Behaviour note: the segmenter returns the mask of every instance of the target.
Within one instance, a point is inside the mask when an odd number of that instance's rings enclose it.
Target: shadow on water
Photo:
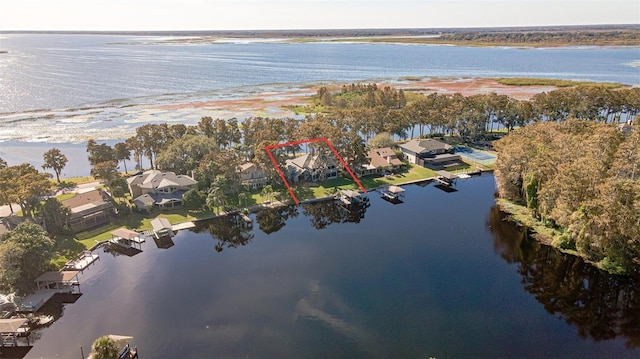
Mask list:
[[[590,338],[596,341],[610,340],[619,337],[625,338],[627,348],[640,348],[640,278],[611,275],[585,262],[581,258],[563,253],[549,246],[543,245],[531,238],[527,228],[518,226],[507,219],[505,214],[495,206],[490,211],[488,226],[493,235],[495,251],[507,262],[517,264],[524,288],[536,298],[550,314],[556,315],[577,328],[579,336],[585,339]]]
[[[258,224],[261,231],[268,235],[278,231],[286,225],[286,221],[290,218],[294,218],[298,216],[298,210],[296,206],[283,206],[285,207],[269,208],[263,208],[256,213],[256,221]]]
[[[370,205],[368,201],[365,201],[348,205],[343,204],[341,201],[332,199],[330,200],[304,204],[302,206],[304,216],[310,217],[311,225],[318,230],[323,229],[332,224],[337,223],[359,223],[365,216],[367,209]]]
[[[366,211],[370,204],[366,201],[347,205],[338,200],[331,199],[325,201],[303,204],[299,206],[288,206],[260,209],[255,216],[259,229],[267,235],[274,233],[282,229],[288,220],[299,216],[299,208],[302,208],[303,215],[310,218],[310,222],[314,228],[320,230],[334,223],[358,223],[365,217]],[[225,248],[235,248],[246,245],[254,238],[253,229],[253,222],[249,223],[245,222],[240,215],[233,214],[206,221],[200,222],[190,230],[197,233],[207,232],[216,240],[215,251],[220,252]],[[160,244],[156,243],[160,249]]]
[[[196,227],[191,230],[197,233],[208,232],[211,236],[217,242],[214,248],[217,252],[221,252],[225,248],[235,248],[247,245],[254,237],[251,225],[244,222],[240,216],[234,214],[232,215],[223,216],[199,223]]]

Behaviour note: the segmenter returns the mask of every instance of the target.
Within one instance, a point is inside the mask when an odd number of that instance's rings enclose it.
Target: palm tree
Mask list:
[[[219,200],[217,194],[214,192],[210,192],[207,197],[206,200],[206,205],[212,210],[214,214],[217,214],[217,207]]]
[[[117,359],[118,353],[119,355],[119,350],[116,343],[113,339],[108,336],[103,336],[98,338],[92,343],[93,359]]]
[[[52,168],[56,176],[57,182],[60,183],[60,174],[62,170],[65,166],[68,161],[66,155],[62,154],[60,150],[56,148],[53,148],[43,154],[44,162],[42,166],[43,169]]]
[[[248,194],[245,192],[241,192],[239,193],[238,194],[238,200],[239,204],[244,206],[245,207],[247,206]]]
[[[265,186],[264,186],[261,192],[261,193],[266,199],[266,201],[269,201],[271,196],[273,192],[273,189],[271,185],[267,185]]]

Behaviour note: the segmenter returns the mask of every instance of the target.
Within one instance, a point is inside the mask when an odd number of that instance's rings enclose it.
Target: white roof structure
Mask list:
[[[120,228],[110,232],[113,236],[122,238],[127,240],[139,242],[140,240],[140,235],[138,232],[125,228]]]
[[[18,318],[16,319],[0,319],[0,333],[13,333],[17,332],[18,329],[29,321],[25,318]]]
[[[151,225],[152,225],[154,231],[157,232],[169,229],[171,231],[172,227],[169,221],[165,218],[157,217],[151,221]]]
[[[406,191],[402,188],[398,186],[393,185],[389,185],[387,189],[390,193],[397,194],[405,192]]]

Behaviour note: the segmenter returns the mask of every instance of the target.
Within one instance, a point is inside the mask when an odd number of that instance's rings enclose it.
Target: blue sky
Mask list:
[[[0,0],[0,30],[226,30],[249,29],[414,28],[451,27],[480,27],[605,24],[640,24],[640,0],[582,0],[578,1],[524,0],[64,0]]]

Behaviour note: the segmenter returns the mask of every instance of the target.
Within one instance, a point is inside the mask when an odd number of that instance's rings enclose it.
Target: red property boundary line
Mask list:
[[[327,138],[316,138],[313,139],[298,141],[289,142],[281,144],[269,145],[265,147],[265,149],[275,168],[279,175],[283,181],[287,188],[289,193],[293,199],[296,205],[299,205],[299,202],[286,178],[283,173],[276,161],[271,151],[273,149],[282,147],[298,145],[306,143],[325,142],[330,149],[333,153],[350,175],[364,193],[368,193],[365,188],[353,173],[344,160],[330,142]]]

